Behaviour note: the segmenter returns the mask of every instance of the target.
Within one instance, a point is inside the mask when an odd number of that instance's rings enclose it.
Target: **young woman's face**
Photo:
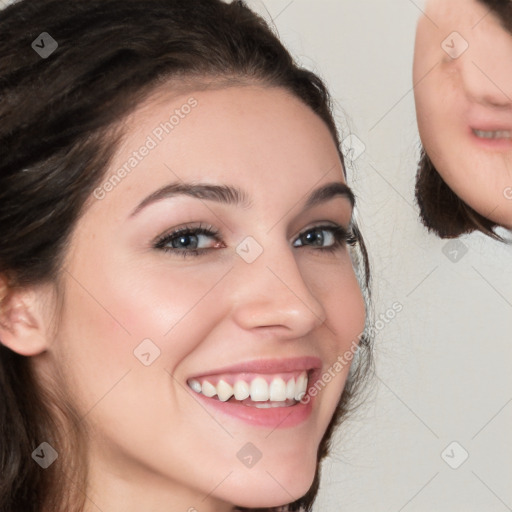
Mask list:
[[[474,0],[428,0],[424,16],[419,21],[415,48],[414,71],[415,96],[419,131],[424,148],[448,186],[464,201],[482,215],[508,228],[512,228],[512,35],[502,27],[498,18],[484,5]]]
[[[349,368],[346,352],[352,350],[364,326],[365,306],[342,232],[350,226],[352,207],[336,148],[327,127],[308,107],[278,88],[240,87],[168,97],[146,105],[131,118],[129,132],[108,173],[77,225],[65,260],[63,307],[58,333],[47,353],[52,366],[64,373],[66,385],[91,431],[91,484],[87,494],[101,510],[220,510],[230,502],[246,506],[270,506],[293,501],[308,491],[315,473],[317,448],[340,398]],[[298,404],[295,399],[305,387],[305,374],[311,387],[325,371],[330,372],[316,397]],[[131,172],[118,172],[127,162]]]

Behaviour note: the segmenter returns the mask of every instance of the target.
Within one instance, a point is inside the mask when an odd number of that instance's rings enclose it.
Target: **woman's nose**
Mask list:
[[[470,38],[468,50],[459,58],[457,63],[461,74],[462,84],[467,96],[474,102],[487,106],[501,108],[512,107],[512,58],[512,37],[500,27],[488,28],[483,32],[476,27],[474,37]]]
[[[501,108],[499,109],[507,108],[512,106],[512,92],[508,86],[508,84],[501,79],[500,73],[496,73],[496,67],[491,70],[482,68],[476,61],[466,61],[464,64],[462,74],[463,87],[467,96],[473,102],[488,107]]]
[[[314,283],[307,282],[290,247],[276,251],[266,250],[257,260],[249,265],[243,261],[238,262],[237,276],[233,279],[237,281],[233,295],[234,307],[233,314],[235,322],[241,327],[248,330],[256,329],[271,331],[281,337],[290,339],[304,336],[326,322],[326,312],[320,300],[314,294],[311,287]]]

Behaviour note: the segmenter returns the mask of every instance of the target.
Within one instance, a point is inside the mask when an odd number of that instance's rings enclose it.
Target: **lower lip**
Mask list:
[[[470,136],[475,143],[484,148],[489,149],[496,151],[507,151],[512,149],[512,139],[508,138],[484,138],[478,137],[470,128]]]
[[[190,391],[204,404],[232,417],[239,419],[254,426],[269,427],[274,429],[294,427],[306,421],[312,413],[312,406],[313,398],[310,396],[307,404],[298,401],[295,405],[286,407],[260,408],[249,406],[236,402],[225,402]]]

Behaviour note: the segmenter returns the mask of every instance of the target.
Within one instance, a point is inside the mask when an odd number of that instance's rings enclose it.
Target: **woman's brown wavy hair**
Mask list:
[[[123,121],[138,105],[162,88],[205,86],[209,82],[255,84],[284,88],[308,105],[326,124],[340,149],[328,91],[319,77],[297,65],[266,23],[238,0],[230,4],[217,0],[20,0],[0,12],[0,275],[8,279],[8,289],[57,282],[69,238],[95,187],[101,182],[124,133]],[[87,452],[82,422],[63,390],[51,390],[35,377],[30,358],[18,355],[0,343],[0,511],[5,512],[78,512],[84,510]],[[363,382],[371,364],[369,341],[361,337],[359,358],[318,451],[318,463],[327,454],[331,434],[347,413],[358,384]],[[44,440],[56,448],[60,456],[51,467],[43,471],[31,458],[32,451]],[[58,49],[44,59],[30,46],[45,31],[58,42]],[[368,260],[361,235],[355,226],[362,289],[369,289]],[[289,511],[310,510],[319,486],[319,463],[314,482],[308,494],[287,507]]]

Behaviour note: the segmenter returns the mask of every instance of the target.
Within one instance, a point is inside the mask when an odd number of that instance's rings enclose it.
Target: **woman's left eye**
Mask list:
[[[347,243],[354,243],[355,241],[350,233],[344,228],[340,226],[319,226],[307,230],[299,235],[297,239],[293,243],[293,247],[303,247],[305,246],[322,248],[328,250],[332,250],[344,245]]]

